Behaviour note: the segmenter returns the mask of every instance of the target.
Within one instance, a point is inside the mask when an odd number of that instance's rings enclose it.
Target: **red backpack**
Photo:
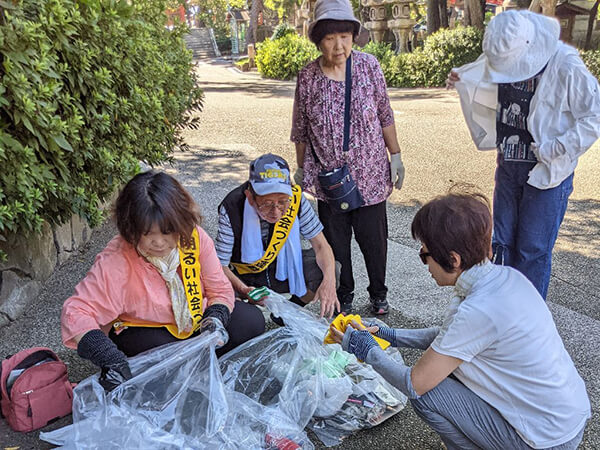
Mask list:
[[[52,350],[44,347],[34,347],[17,353],[2,361],[0,372],[0,404],[2,413],[11,428],[16,431],[27,432],[43,427],[52,420],[71,414],[73,394],[72,386],[68,379],[67,367]]]

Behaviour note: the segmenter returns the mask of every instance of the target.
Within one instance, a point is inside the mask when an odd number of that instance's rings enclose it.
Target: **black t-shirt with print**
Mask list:
[[[512,83],[498,83],[498,102],[496,119],[497,147],[503,153],[505,161],[512,161],[533,162],[537,161],[530,147],[533,139],[527,127],[527,121],[531,100],[539,83],[543,70],[528,80]]]

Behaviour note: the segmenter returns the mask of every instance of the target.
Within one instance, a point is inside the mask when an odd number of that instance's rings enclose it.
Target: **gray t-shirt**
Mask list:
[[[498,266],[487,262],[462,273],[455,286],[457,296],[452,300],[440,332],[430,347],[438,353],[458,358],[464,361],[453,373],[467,387],[500,412],[527,444],[534,448],[553,447],[569,441],[580,431],[591,414],[589,401],[584,384],[562,342],[549,309],[532,284],[519,272],[509,267]]]

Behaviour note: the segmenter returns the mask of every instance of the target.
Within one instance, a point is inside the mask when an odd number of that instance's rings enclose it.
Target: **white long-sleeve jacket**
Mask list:
[[[529,174],[528,184],[540,189],[548,189],[557,186],[573,172],[581,155],[591,147],[600,136],[600,94],[598,80],[588,71],[575,48],[560,42],[556,52],[548,63],[531,102],[527,125],[537,147],[538,162]],[[483,53],[475,62],[453,69],[460,75],[460,81],[456,83],[464,116],[473,140],[479,150],[496,149],[496,128],[497,84],[484,81],[486,69],[486,57]]]

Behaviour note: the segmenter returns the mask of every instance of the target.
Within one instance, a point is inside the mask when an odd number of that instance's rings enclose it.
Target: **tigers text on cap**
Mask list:
[[[557,50],[560,32],[560,25],[556,19],[524,10],[509,10],[499,14],[491,20],[484,34],[483,51],[486,57],[486,80],[496,83],[509,83],[527,80],[540,72]]]
[[[249,172],[249,180],[256,195],[265,195],[277,193],[292,195],[290,172],[289,166],[285,160],[277,155],[269,154],[265,154],[251,162]]]

